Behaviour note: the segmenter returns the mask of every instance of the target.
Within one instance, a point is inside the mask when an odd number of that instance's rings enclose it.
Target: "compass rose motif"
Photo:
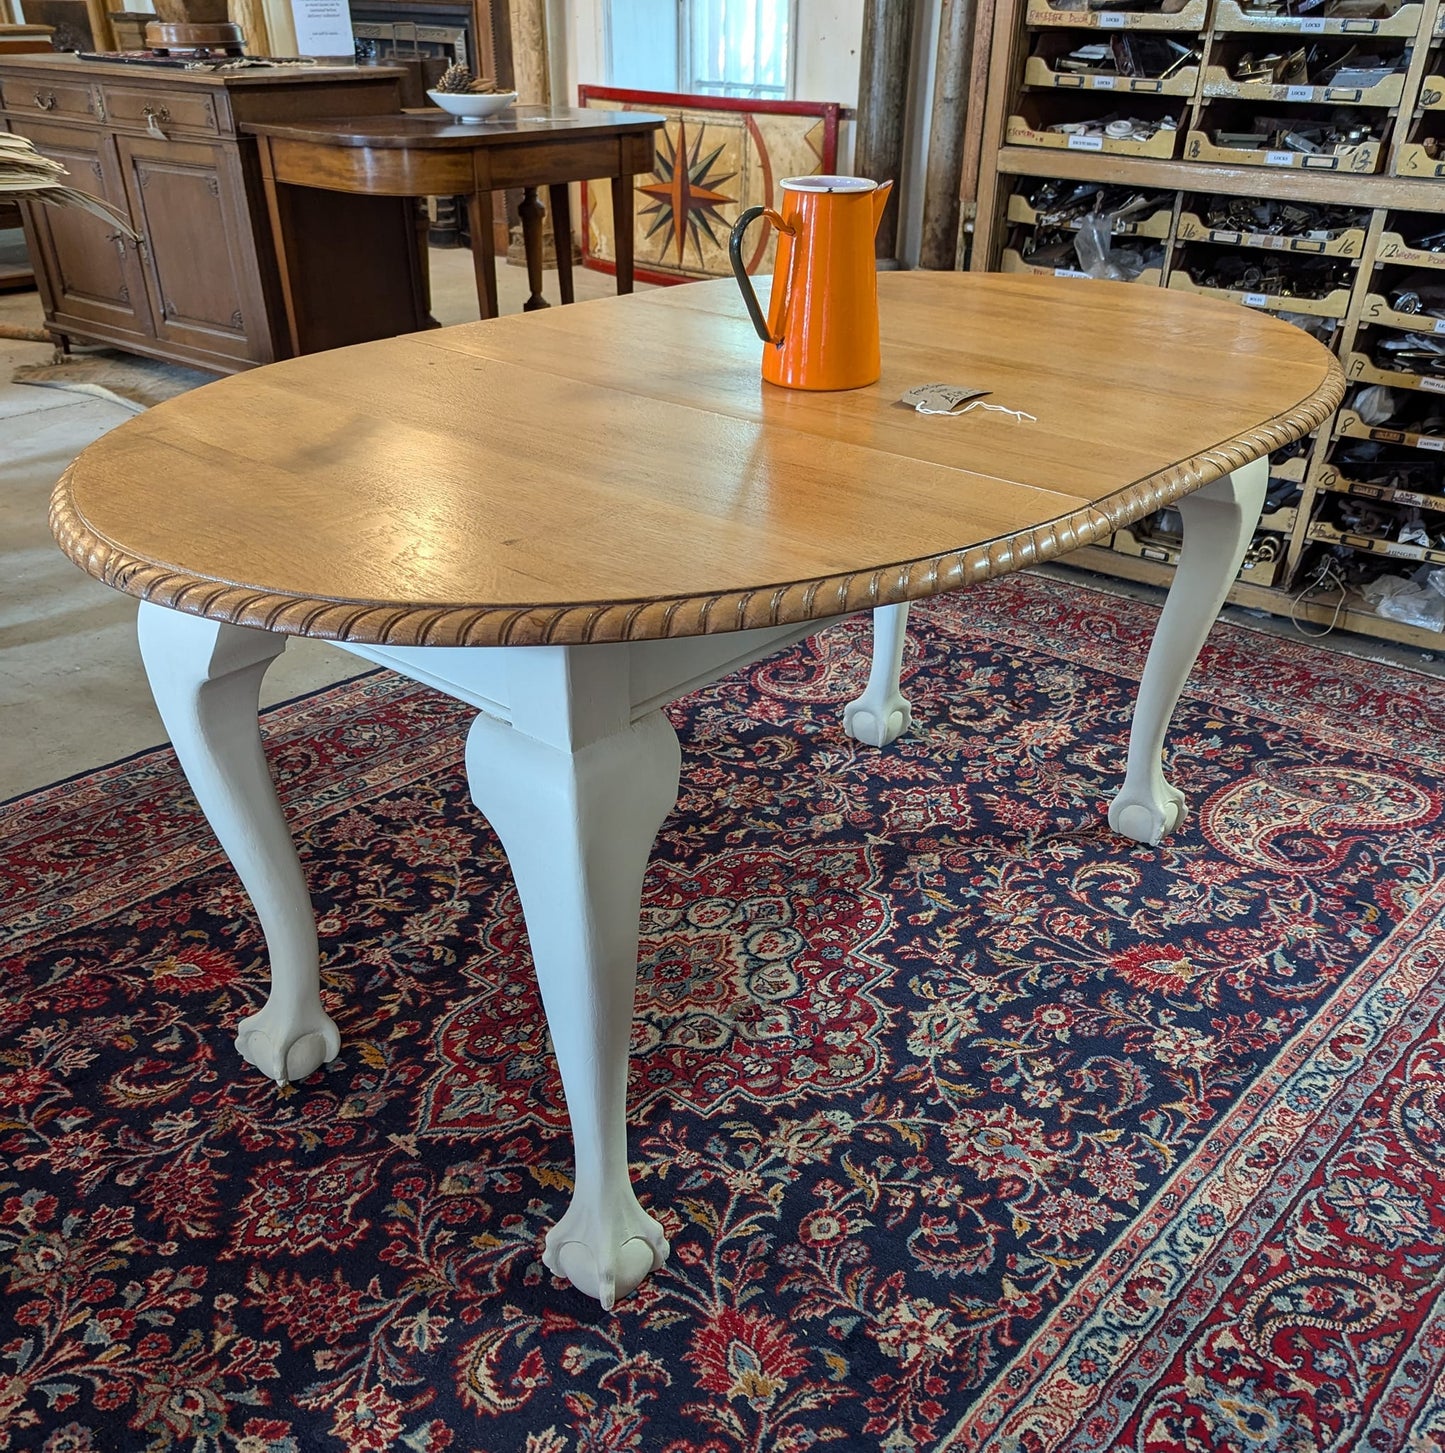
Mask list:
[[[675,149],[665,129],[655,169],[658,180],[636,188],[654,201],[642,209],[643,217],[655,217],[645,236],[649,238],[666,228],[671,234],[663,239],[662,249],[665,254],[669,241],[674,246],[678,265],[682,265],[687,242],[691,240],[701,264],[703,260],[701,237],[704,233],[715,246],[721,242],[712,224],[716,223],[726,236],[729,225],[716,210],[719,204],[735,203],[737,199],[716,189],[738,175],[734,172],[713,176],[712,171],[725,147],[720,145],[703,157],[702,150],[706,124],[701,127],[689,153],[685,118],[680,118]]]

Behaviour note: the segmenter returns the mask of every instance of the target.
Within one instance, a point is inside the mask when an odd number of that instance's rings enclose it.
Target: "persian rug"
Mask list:
[[[786,177],[832,173],[836,167],[838,126],[842,109],[837,103],[785,102],[581,86],[578,103],[586,108],[663,114],[667,121],[658,134],[655,171],[633,179],[635,277],[662,284],[733,275],[727,250],[730,231],[738,216],[751,205],[776,206],[780,199],[777,183]],[[609,187],[583,184],[583,265],[605,271],[616,270],[616,227]],[[776,241],[765,221],[750,236],[749,272],[771,271]]]
[[[85,349],[66,355],[58,351],[49,362],[21,365],[13,370],[12,382],[49,387],[104,399],[138,413],[155,404],[215,380],[214,374],[112,349]]]
[[[1445,1446],[1445,846],[1445,682],[1236,627],[1215,628],[1169,738],[1169,771],[1193,804],[1188,824],[1158,849],[1119,840],[1105,826],[1154,607],[1048,578],[1021,576],[917,609],[905,669],[919,726],[881,754],[842,735],[838,709],[866,677],[868,633],[855,619],[676,704],[684,783],[647,878],[629,1097],[639,1197],[667,1226],[672,1259],[610,1315],[543,1270],[540,1238],[568,1201],[571,1148],[515,893],[500,847],[467,799],[462,764],[465,708],[380,672],[266,713],[264,733],[318,907],[326,999],[344,1034],[341,1057],[303,1083],[280,1090],[237,1062],[230,1033],[264,998],[265,953],[250,907],[166,751],[154,751],[8,804],[0,847],[0,1448],[58,1453],[542,1453],[851,1450],[1210,1453]]]

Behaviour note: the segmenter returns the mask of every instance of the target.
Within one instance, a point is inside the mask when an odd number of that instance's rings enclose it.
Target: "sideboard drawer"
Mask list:
[[[104,94],[104,105],[110,123],[117,127],[145,131],[154,136],[176,134],[216,136],[220,131],[215,102],[209,94],[183,91],[178,88],[160,92],[147,87],[132,88],[108,86]]]
[[[0,98],[5,110],[18,118],[28,115],[95,119],[94,102],[92,88],[86,85],[53,81],[47,78],[33,79],[16,77],[0,81]]]

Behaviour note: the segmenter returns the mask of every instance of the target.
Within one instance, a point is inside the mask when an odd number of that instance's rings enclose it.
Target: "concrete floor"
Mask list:
[[[49,361],[51,345],[0,340],[0,801],[159,744],[166,739],[147,690],[135,638],[136,601],[89,578],[58,551],[46,526],[47,501],[54,482],[78,451],[133,415],[118,405],[59,390],[10,383],[15,366]],[[322,642],[295,640],[266,675],[263,703],[281,701],[369,669],[365,663]],[[470,253],[460,250],[432,251],[433,314],[445,325],[476,320],[477,307]],[[31,293],[0,294],[0,322],[21,326],[43,326],[39,297]],[[519,313],[528,291],[523,267],[498,266],[500,310]],[[578,299],[610,295],[616,287],[610,276],[576,267],[573,274]],[[555,274],[548,274],[543,294],[556,301]]]
[[[50,345],[0,341],[0,801],[161,743],[165,736],[147,690],[135,640],[136,601],[88,578],[55,549],[46,525],[46,503],[55,478],[82,448],[132,415],[119,406],[69,393],[8,382],[16,364],[47,361]],[[263,701],[270,705],[366,670],[357,659],[323,643],[296,640],[267,675]],[[454,250],[432,252],[433,312],[443,324],[472,321],[477,314],[469,253]],[[1445,667],[1436,656],[1338,632],[1323,643],[1336,649],[1441,675]],[[0,295],[0,322],[39,327],[43,319],[35,293]],[[501,266],[498,288],[503,312],[519,312],[527,290],[523,268]],[[1162,592],[1060,567],[1046,568],[1127,594],[1160,600]],[[610,277],[578,268],[574,271],[578,298],[610,295],[615,285]],[[1293,635],[1289,621],[1232,609],[1227,615],[1255,628]],[[549,276],[546,293],[555,299],[555,278]]]

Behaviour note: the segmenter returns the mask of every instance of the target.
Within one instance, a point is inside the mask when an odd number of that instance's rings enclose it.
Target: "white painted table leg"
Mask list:
[[[1109,808],[1109,823],[1116,832],[1143,843],[1156,844],[1183,822],[1188,808],[1184,796],[1165,779],[1162,766],[1163,738],[1187,677],[1237,575],[1260,514],[1268,482],[1268,459],[1258,459],[1183,498],[1177,505],[1183,521],[1183,545],[1172,584],[1147,657],[1131,727],[1125,782]]]
[[[669,1250],[662,1228],[638,1203],[630,1183],[627,1157],[626,1082],[636,974],[642,882],[655,835],[676,800],[681,755],[672,726],[658,710],[628,724],[626,647],[583,647],[517,651],[519,671],[512,674],[513,726],[480,715],[469,733],[466,758],[471,793],[505,847],[521,899],[542,997],[564,1088],[575,1147],[576,1179],[570,1207],[546,1236],[545,1265],[609,1309],[663,1263]],[[610,657],[618,667],[609,678],[592,671]]]
[[[261,679],[285,646],[285,636],[208,621],[142,602],[138,616],[141,653],[156,704],[186,776],[207,819],[254,903],[264,934],[271,967],[271,990],[263,1008],[240,1023],[235,1046],[245,1059],[280,1084],[301,1079],[340,1053],[339,1033],[320,1001],[318,948],[314,914],[302,871],[264,756],[257,720]]]
[[[912,721],[910,705],[900,692],[900,676],[908,619],[908,603],[874,608],[873,614],[873,653],[869,678],[863,693],[844,707],[843,726],[846,733],[864,744],[880,747],[888,745],[910,728]]]

